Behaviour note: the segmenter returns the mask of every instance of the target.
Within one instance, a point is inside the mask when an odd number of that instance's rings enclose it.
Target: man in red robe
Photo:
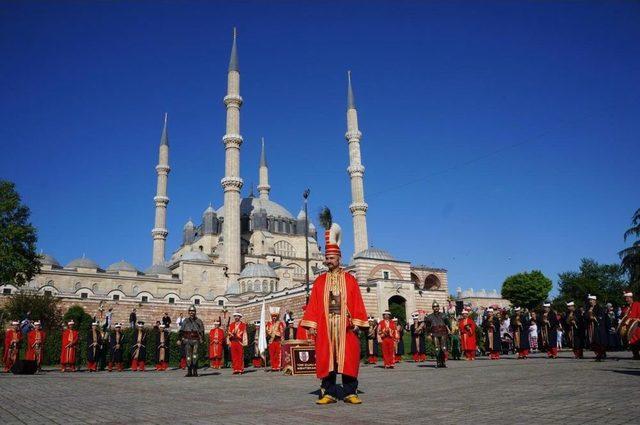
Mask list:
[[[213,327],[210,331],[209,338],[209,356],[212,368],[216,369],[220,369],[222,365],[224,348],[223,346],[225,338],[224,330],[220,326],[220,321],[218,320],[213,323]]]
[[[378,340],[382,348],[382,353],[384,368],[389,369],[394,368],[395,360],[395,348],[397,331],[395,322],[391,318],[391,314],[388,310],[383,312],[383,319],[378,324]]]
[[[246,324],[241,321],[242,314],[238,312],[233,313],[234,321],[229,326],[227,338],[228,344],[230,348],[233,374],[240,374],[244,373],[244,347],[247,346],[247,339]]]
[[[270,307],[271,321],[266,324],[266,333],[268,341],[268,346],[270,362],[272,371],[277,371],[281,370],[281,342],[285,326],[283,322],[279,320],[279,315],[280,307]]]
[[[30,331],[27,335],[27,346],[25,356],[25,360],[35,361],[37,365],[37,369],[40,370],[41,369],[41,365],[43,353],[43,349],[45,338],[45,332],[41,328],[41,322],[37,320],[34,324],[34,329]]]
[[[4,349],[3,364],[4,362],[4,372],[9,372],[14,364],[18,359],[19,352],[21,339],[22,337],[18,321],[12,321],[12,328],[7,330],[5,334]]]
[[[76,352],[78,341],[78,331],[73,329],[75,322],[72,320],[67,323],[67,328],[63,331],[61,341],[61,353],[60,360],[62,373],[70,370],[74,372],[76,371]]]
[[[331,222],[330,213],[325,207],[323,224],[327,230],[325,234],[325,264],[329,271],[320,275],[314,282],[308,305],[300,325],[307,328],[309,332],[316,335],[316,376],[322,380],[320,396],[316,404],[328,404],[337,402],[336,375],[342,373],[342,384],[345,396],[343,401],[350,404],[358,404],[362,403],[357,394],[358,379],[357,379],[360,361],[360,328],[368,328],[367,316],[358,283],[354,277],[340,268],[341,253],[339,248],[340,236],[340,226]]]
[[[627,337],[630,348],[633,354],[633,360],[640,360],[640,302],[633,300],[633,293],[627,290],[624,294],[625,301],[628,303],[628,309],[623,320],[630,322]]]
[[[475,360],[477,347],[476,336],[476,324],[473,319],[469,318],[469,309],[465,308],[462,312],[462,317],[460,320],[458,325],[461,337],[461,348],[465,355],[466,360],[470,361]]]

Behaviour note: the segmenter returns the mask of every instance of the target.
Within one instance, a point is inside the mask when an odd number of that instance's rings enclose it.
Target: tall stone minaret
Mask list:
[[[368,206],[364,199],[363,177],[365,169],[361,162],[360,141],[362,135],[358,127],[358,119],[357,114],[351,81],[351,71],[348,71],[347,116],[347,130],[345,137],[349,144],[349,152],[350,164],[347,170],[350,176],[351,185],[352,201],[350,208],[353,217],[354,239],[354,255],[368,248],[368,239],[366,219],[366,214]]]
[[[262,147],[259,168],[259,184],[257,188],[259,192],[259,198],[268,200],[269,196],[270,188],[268,176],[268,165],[267,165],[265,149],[264,138],[261,139]]]
[[[243,141],[240,131],[240,108],[243,102],[240,92],[240,79],[236,40],[236,31],[234,27],[233,41],[228,71],[228,78],[227,95],[223,98],[226,106],[226,133],[222,139],[225,146],[225,177],[220,181],[224,191],[224,220],[223,224],[224,250],[224,260],[227,265],[227,274],[230,282],[235,282],[239,276],[241,264],[240,237],[240,205],[241,199],[240,192],[244,182],[240,177],[240,147]]]
[[[164,265],[165,261],[165,245],[168,232],[166,225],[166,212],[169,201],[167,194],[168,175],[170,171],[169,162],[169,147],[167,123],[168,116],[166,112],[164,118],[164,123],[159,150],[159,161],[156,167],[157,177],[157,192],[154,198],[155,204],[155,218],[154,227],[151,232],[153,237],[153,252],[152,265]]]

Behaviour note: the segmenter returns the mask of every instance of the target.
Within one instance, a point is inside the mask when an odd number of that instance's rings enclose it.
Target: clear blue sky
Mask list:
[[[142,269],[150,265],[158,146],[163,112],[169,112],[171,153],[168,256],[180,243],[183,224],[192,216],[196,221],[211,201],[216,208],[222,203],[224,97],[232,27],[238,26],[243,105],[241,124],[244,141],[241,154],[245,196],[257,181],[260,136],[267,142],[272,198],[297,214],[303,189],[310,187],[313,218],[322,204],[329,205],[345,231],[344,252],[352,254],[352,232],[345,132],[346,70],[351,68],[360,120],[370,243],[402,259],[448,269],[450,287],[499,288],[506,275],[537,268],[556,281],[558,272],[576,269],[582,256],[615,263],[632,213],[638,208],[640,105],[640,6],[639,2],[344,2],[142,2],[2,2],[0,9],[0,144],[0,177],[15,181],[39,231],[39,247],[65,263],[84,254],[104,266],[124,258]]]

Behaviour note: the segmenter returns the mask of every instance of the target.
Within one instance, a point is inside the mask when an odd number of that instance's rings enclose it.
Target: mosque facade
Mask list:
[[[303,210],[295,215],[272,199],[266,148],[263,139],[259,167],[258,193],[241,198],[243,180],[240,174],[242,138],[240,127],[240,112],[244,100],[240,94],[240,71],[235,30],[227,79],[227,93],[223,100],[226,110],[226,132],[222,138],[225,149],[225,173],[221,180],[224,203],[220,208],[206,207],[198,224],[189,219],[183,228],[182,244],[166,259],[167,217],[169,201],[168,182],[170,173],[168,124],[166,114],[160,140],[156,170],[157,184],[154,225],[151,231],[153,245],[151,265],[143,270],[123,260],[104,267],[84,256],[62,265],[50,254],[41,254],[41,272],[24,288],[60,297],[63,306],[82,304],[90,314],[113,307],[116,321],[126,322],[130,309],[137,308],[139,317],[153,321],[166,311],[175,316],[192,304],[197,305],[203,318],[216,317],[225,309],[242,311],[249,321],[259,315],[258,307],[263,301],[291,310],[299,317],[307,295],[306,274],[306,250],[309,252],[309,278],[311,282],[324,270],[322,248],[319,243],[318,232]],[[377,317],[393,303],[403,305],[407,315],[416,310],[430,311],[434,299],[443,305],[448,299],[447,270],[416,265],[409,261],[398,259],[385,250],[369,246],[366,216],[368,208],[364,195],[364,169],[360,148],[361,134],[350,72],[347,87],[347,126],[345,136],[348,145],[349,165],[347,169],[352,200],[348,207],[351,212],[355,253],[345,265],[345,269],[354,275],[359,283],[368,313]],[[5,296],[17,290],[11,285],[1,285],[0,289]]]

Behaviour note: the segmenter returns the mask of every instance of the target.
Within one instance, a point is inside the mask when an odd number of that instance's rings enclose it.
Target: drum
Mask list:
[[[618,332],[621,338],[626,341],[630,335],[634,335],[632,334],[639,328],[640,324],[640,319],[635,318],[631,318],[625,317],[621,322],[618,327]]]

